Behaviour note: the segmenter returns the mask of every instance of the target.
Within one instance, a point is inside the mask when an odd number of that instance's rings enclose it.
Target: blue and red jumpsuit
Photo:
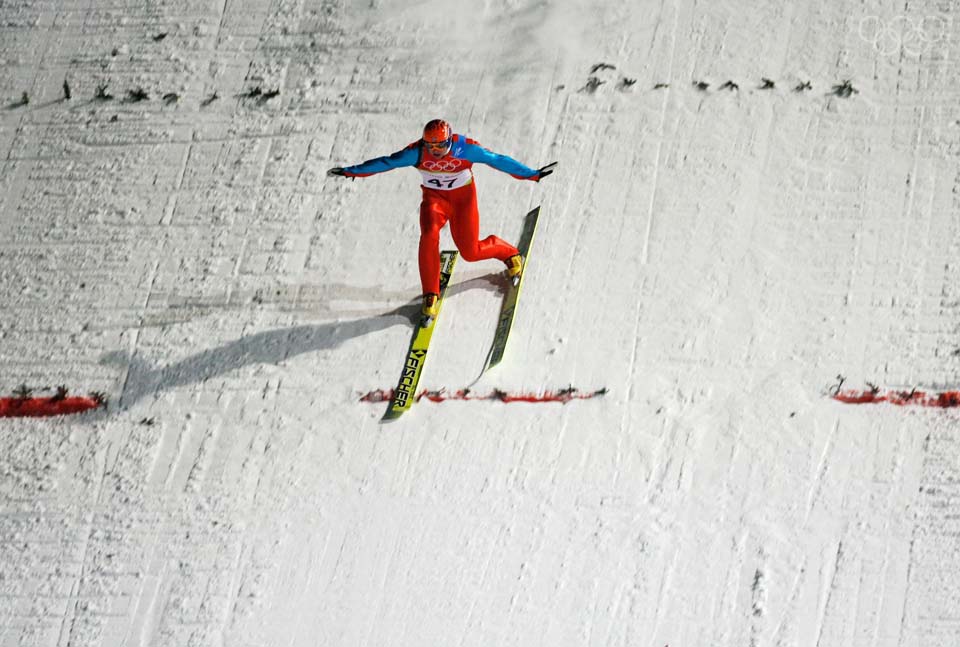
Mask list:
[[[423,293],[439,293],[440,266],[439,237],[441,229],[449,221],[453,240],[465,261],[475,261],[493,258],[505,261],[519,252],[514,246],[493,235],[479,240],[479,217],[472,167],[473,163],[483,163],[519,179],[539,180],[539,172],[507,156],[494,153],[482,147],[474,140],[455,134],[452,138],[451,150],[444,157],[436,158],[425,151],[420,140],[391,155],[372,159],[343,169],[345,177],[364,177],[399,168],[413,166],[421,173],[423,197],[420,208],[419,270]]]

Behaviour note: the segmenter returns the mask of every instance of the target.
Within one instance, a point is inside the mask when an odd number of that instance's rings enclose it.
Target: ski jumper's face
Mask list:
[[[437,159],[443,158],[445,156],[450,152],[452,145],[452,140],[450,139],[434,142],[428,141],[424,141],[424,146],[430,155]]]

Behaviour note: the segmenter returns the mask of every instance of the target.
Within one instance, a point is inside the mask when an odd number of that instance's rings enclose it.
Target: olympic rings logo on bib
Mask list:
[[[872,45],[882,55],[889,56],[901,52],[910,56],[920,56],[931,46],[945,41],[951,25],[951,18],[931,15],[915,18],[899,15],[887,21],[877,16],[866,16],[860,20],[858,34],[862,40]]]
[[[428,160],[422,163],[422,168],[433,171],[454,171],[460,168],[463,162],[459,159],[455,158],[448,160],[442,160],[436,161],[432,160]]]

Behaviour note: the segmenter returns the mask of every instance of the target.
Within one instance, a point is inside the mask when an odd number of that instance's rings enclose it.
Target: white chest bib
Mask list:
[[[466,185],[470,183],[472,179],[472,173],[470,169],[464,169],[459,172],[448,173],[444,172],[434,172],[418,169],[422,177],[422,185],[429,188],[443,190],[452,190]]]
[[[470,169],[470,163],[458,158],[447,158],[443,159],[425,159],[417,168],[422,177],[422,185],[429,188],[441,190],[453,190],[469,184],[472,180],[472,173]]]

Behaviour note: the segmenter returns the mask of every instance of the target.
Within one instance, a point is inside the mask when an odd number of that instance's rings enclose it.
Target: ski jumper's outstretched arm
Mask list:
[[[492,152],[473,140],[467,139],[463,147],[461,157],[475,163],[483,163],[518,179],[537,181],[552,173],[555,162],[540,169],[533,169],[508,156]]]
[[[327,173],[334,175],[340,175],[346,177],[365,177],[399,168],[414,166],[419,160],[420,150],[418,142],[409,145],[403,149],[390,155],[374,158],[355,165],[332,169]]]

